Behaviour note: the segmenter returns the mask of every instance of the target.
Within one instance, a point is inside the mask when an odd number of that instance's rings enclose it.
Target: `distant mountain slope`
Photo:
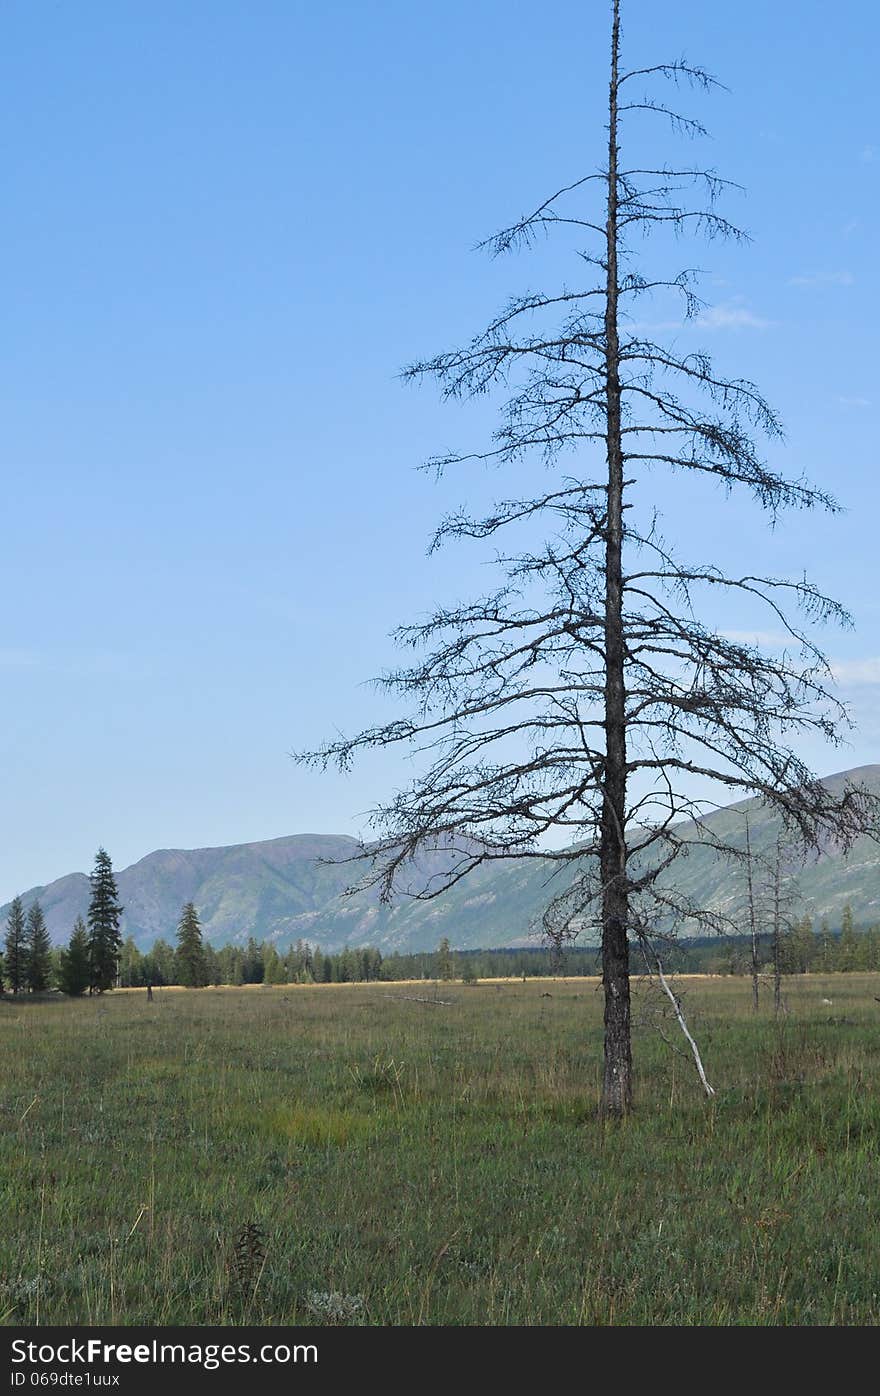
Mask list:
[[[358,850],[356,840],[343,836],[305,834],[222,848],[155,851],[116,875],[124,908],[123,931],[145,949],[160,935],[172,941],[182,906],[188,900],[195,902],[207,937],[215,944],[272,938],[282,948],[302,937],[329,949],[370,943],[387,951],[433,949],[445,934],[454,947],[511,945],[528,939],[545,903],[562,884],[551,866],[530,858],[483,866],[440,898],[426,902],[403,896],[391,907],[381,905],[375,892],[348,899],[341,894],[357,872],[346,860]],[[834,847],[797,874],[805,909],[838,925],[845,901],[851,901],[857,922],[880,919],[880,846],[863,837],[845,860]],[[719,909],[735,911],[743,902],[742,879],[703,842],[695,824],[693,851],[674,866],[674,884],[692,897]],[[86,914],[89,894],[88,876],[76,872],[23,894],[25,903],[40,898],[54,942],[67,942],[76,916]],[[749,811],[752,845],[759,854],[771,851],[779,828],[768,812],[750,800],[709,815],[702,824],[719,836],[743,842],[745,810]],[[830,776],[826,783],[834,787],[850,776],[880,794],[880,765]],[[420,885],[424,873],[440,872],[449,855],[438,852],[413,874],[413,886]]]
[[[828,846],[820,856],[789,872],[797,887],[799,911],[807,911],[816,919],[827,916],[830,924],[839,926],[844,906],[850,901],[857,924],[880,921],[880,844],[865,835],[856,841],[846,858],[836,846]],[[696,843],[691,854],[676,864],[671,878],[679,889],[706,905],[730,913],[744,905],[743,876],[732,870],[728,860],[720,859],[710,848]],[[749,816],[750,841],[757,855],[771,856],[781,829],[781,822],[755,800],[739,802],[712,814],[704,822],[716,837],[745,848],[745,813]],[[829,789],[840,791],[847,780],[863,785],[874,794],[880,794],[880,765],[870,765],[831,775],[822,781]]]

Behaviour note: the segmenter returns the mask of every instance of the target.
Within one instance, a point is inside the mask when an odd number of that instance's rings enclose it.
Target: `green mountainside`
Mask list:
[[[344,836],[306,834],[223,848],[155,851],[116,875],[124,910],[122,931],[144,949],[160,936],[172,941],[182,906],[190,900],[196,905],[207,938],[216,945],[270,938],[282,949],[301,938],[330,950],[371,943],[386,952],[432,950],[444,935],[455,948],[507,946],[538,940],[535,925],[546,902],[564,884],[551,865],[530,858],[482,866],[440,898],[426,902],[402,895],[392,907],[383,906],[374,892],[350,898],[341,895],[358,872],[347,860],[358,850],[357,842]],[[845,859],[833,845],[795,872],[800,909],[838,926],[844,903],[851,902],[857,924],[880,920],[880,845],[862,837]],[[701,840],[701,825],[693,825],[694,849],[676,864],[669,880],[692,900],[736,916],[744,902],[743,876]],[[39,897],[54,943],[67,942],[76,916],[86,914],[89,894],[88,876],[77,872],[22,894],[26,905]],[[743,845],[747,811],[755,853],[769,855],[779,833],[776,819],[752,800],[713,813],[701,823],[715,834]],[[839,785],[849,776],[880,794],[880,766],[870,766],[829,777],[826,784]],[[426,875],[441,872],[450,855],[441,853],[429,856],[412,875],[412,887],[421,886]]]

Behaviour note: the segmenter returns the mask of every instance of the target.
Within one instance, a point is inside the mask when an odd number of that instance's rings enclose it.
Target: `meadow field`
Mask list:
[[[880,1317],[880,975],[796,976],[784,985],[788,1014],[776,1024],[769,1005],[754,1019],[747,980],[726,978],[677,980],[717,1097],[703,1096],[685,1043],[654,986],[636,985],[637,1111],[625,1124],[602,1126],[596,1116],[602,1050],[601,999],[594,979],[435,985],[374,984],[203,990],[117,991],[95,999],[0,1003],[0,1320],[5,1324],[875,1324]]]

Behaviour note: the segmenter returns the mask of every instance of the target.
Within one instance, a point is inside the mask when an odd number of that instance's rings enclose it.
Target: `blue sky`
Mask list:
[[[465,340],[508,295],[536,284],[527,256],[488,263],[474,243],[601,159],[607,23],[605,3],[299,3],[295,0],[77,0],[6,0],[0,9],[0,92],[4,187],[0,423],[4,497],[0,706],[3,780],[0,897],[90,863],[103,842],[119,868],[156,847],[231,843],[306,830],[352,832],[410,769],[399,754],[375,755],[346,780],[297,768],[287,753],[389,713],[364,681],[391,661],[390,628],[486,583],[482,557],[463,550],[427,559],[424,546],[440,513],[508,491],[497,477],[460,473],[438,483],[414,467],[434,451],[479,443],[488,409],[440,405],[431,387],[404,389],[396,377],[402,363]],[[783,415],[788,441],[773,459],[837,492],[847,511],[840,518],[794,517],[772,536],[751,506],[681,490],[665,528],[695,556],[809,574],[853,610],[855,631],[824,637],[859,725],[848,752],[808,752],[820,772],[880,759],[880,613],[877,592],[876,232],[880,151],[875,68],[880,17],[869,3],[716,6],[631,0],[624,7],[626,57],[635,66],[685,54],[715,72],[732,90],[695,104],[714,134],[699,157],[748,189],[726,207],[754,236],[749,248],[681,246],[681,261],[705,268],[709,311],[699,333],[726,370],[753,378]],[[655,149],[670,159],[678,146],[658,130]]]

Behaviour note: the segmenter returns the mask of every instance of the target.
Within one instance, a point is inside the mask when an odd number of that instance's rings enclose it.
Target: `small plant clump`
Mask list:
[[[250,1304],[253,1300],[267,1257],[265,1231],[258,1222],[247,1222],[242,1227],[234,1243],[230,1267],[236,1291],[243,1302]]]

